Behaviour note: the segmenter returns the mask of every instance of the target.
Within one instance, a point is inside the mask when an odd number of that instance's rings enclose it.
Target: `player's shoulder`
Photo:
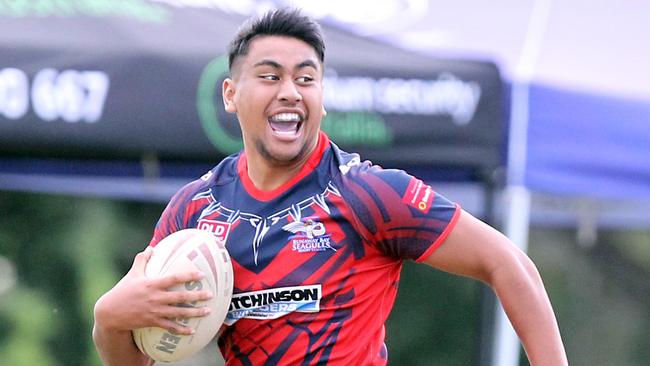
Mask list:
[[[175,195],[177,197],[190,197],[194,194],[208,189],[212,187],[225,185],[235,181],[237,175],[236,166],[239,153],[225,158],[214,167],[206,172],[198,178],[186,184],[179,189]]]
[[[402,170],[398,169],[385,168],[368,160],[363,160],[359,154],[347,152],[339,148],[336,144],[332,143],[332,148],[335,164],[337,164],[337,175],[341,176],[344,180],[347,178],[365,180],[378,178],[384,180],[408,180],[412,178],[409,174]]]
[[[357,153],[352,153],[345,151],[338,147],[335,143],[331,142],[331,147],[333,167],[336,172],[336,175],[347,175],[352,172],[353,174],[366,169],[373,165],[369,160],[362,161],[360,155]]]

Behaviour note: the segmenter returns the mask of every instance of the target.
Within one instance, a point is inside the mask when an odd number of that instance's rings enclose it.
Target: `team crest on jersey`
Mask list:
[[[330,235],[326,232],[325,225],[311,217],[307,217],[297,221],[292,222],[283,226],[283,230],[293,233],[292,240],[292,250],[300,253],[325,251],[329,249],[335,251],[337,250],[332,247]]]
[[[214,220],[202,219],[198,221],[197,228],[203,230],[211,232],[215,234],[219,240],[226,242],[228,235],[230,231],[231,223],[220,221]]]

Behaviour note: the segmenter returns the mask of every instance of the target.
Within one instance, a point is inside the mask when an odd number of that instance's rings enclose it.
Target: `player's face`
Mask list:
[[[269,164],[277,166],[300,164],[305,161],[316,146],[321,121],[324,115],[322,85],[322,66],[314,49],[305,42],[291,37],[271,36],[261,36],[250,43],[248,54],[239,60],[233,69],[232,79],[224,80],[223,93],[226,110],[237,114],[241,127],[246,151],[250,159],[260,157]]]

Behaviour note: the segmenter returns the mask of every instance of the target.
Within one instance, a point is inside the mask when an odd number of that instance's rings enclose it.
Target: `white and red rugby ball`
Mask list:
[[[212,310],[209,315],[202,317],[175,319],[176,323],[194,328],[195,332],[191,335],[178,335],[157,327],[142,328],[133,330],[134,341],[140,350],[154,360],[160,362],[175,362],[186,358],[201,350],[214,338],[224,321],[231,301],[233,288],[233,272],[230,257],[223,242],[210,232],[197,229],[184,229],[171,234],[159,242],[153,249],[153,253],[145,268],[145,275],[151,279],[178,273],[198,270],[204,273],[204,278],[199,281],[191,281],[172,287],[169,291],[188,291],[209,290],[215,295],[209,300],[177,305],[185,307],[208,307]]]

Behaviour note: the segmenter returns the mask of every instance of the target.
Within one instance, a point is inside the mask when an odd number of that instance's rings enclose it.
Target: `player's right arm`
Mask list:
[[[178,292],[165,290],[175,285],[189,281],[201,280],[202,272],[191,272],[154,279],[147,278],[144,274],[145,266],[153,251],[149,248],[137,255],[129,272],[111,289],[102,296],[95,304],[94,315],[93,339],[99,355],[105,365],[153,365],[153,361],[138,350],[134,342],[131,330],[138,328],[157,326],[178,334],[185,335],[192,334],[193,329],[175,324],[171,319],[204,316],[210,311],[207,307],[197,308],[178,307],[174,304],[206,300],[213,295],[207,291],[196,291]]]

